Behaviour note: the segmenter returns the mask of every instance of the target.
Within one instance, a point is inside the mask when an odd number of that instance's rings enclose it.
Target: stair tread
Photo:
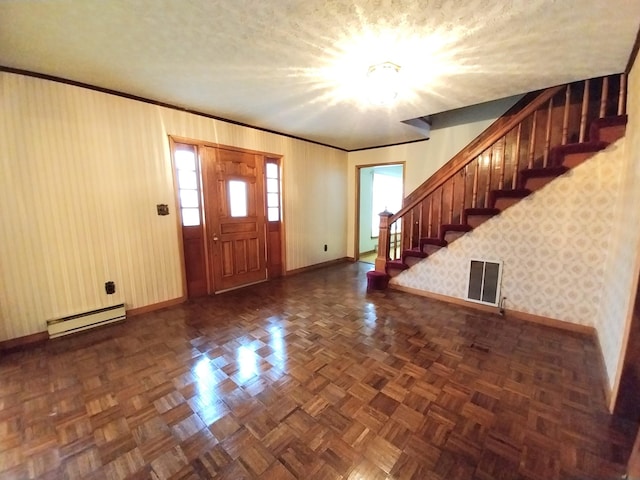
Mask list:
[[[425,258],[429,255],[428,254],[418,249],[407,249],[409,250],[404,250],[402,255],[404,259],[404,257],[408,256],[420,258]]]
[[[596,119],[591,123],[592,127],[595,126],[602,128],[613,126],[619,126],[626,125],[628,120],[628,115],[617,115],[615,116],[609,116]]]
[[[560,166],[555,166],[536,168],[527,169],[520,172],[522,178],[531,178],[560,176],[570,170],[568,166],[558,165]]]
[[[519,188],[517,189],[513,189],[509,190],[503,189],[496,190],[492,190],[492,194],[497,197],[507,197],[514,198],[523,197],[527,196],[532,193],[530,189]]]
[[[441,231],[446,231],[467,232],[473,230],[473,227],[467,224],[445,224],[441,225]]]
[[[420,238],[420,244],[423,245],[427,244],[430,245],[434,245],[444,247],[448,246],[448,242],[438,237],[426,237],[424,238]]]
[[[589,131],[589,139],[592,141],[596,141],[600,140],[600,130],[609,127],[621,127],[627,125],[628,115],[619,115],[617,116],[610,116],[596,119],[591,123]]]
[[[393,268],[405,270],[409,268],[410,267],[401,260],[390,260],[386,262],[386,267],[389,268]]]
[[[464,210],[465,215],[469,216],[476,215],[498,215],[501,211],[500,209],[496,208],[468,208]]]
[[[571,154],[597,152],[604,149],[608,146],[607,142],[597,140],[595,141],[591,141],[579,143],[574,143],[557,146],[552,148],[550,152],[549,159],[550,165],[561,165],[564,156]]]
[[[388,275],[386,273],[377,271],[376,270],[372,270],[367,272],[367,276],[376,277],[387,277]]]

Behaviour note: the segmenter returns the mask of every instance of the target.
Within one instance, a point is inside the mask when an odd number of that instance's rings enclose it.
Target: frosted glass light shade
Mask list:
[[[387,105],[393,102],[398,95],[399,77],[400,67],[394,63],[388,62],[370,66],[367,75],[367,83],[368,95],[370,102],[379,105]]]

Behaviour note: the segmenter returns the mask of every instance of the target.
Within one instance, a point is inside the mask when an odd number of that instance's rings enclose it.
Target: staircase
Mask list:
[[[395,214],[381,213],[378,253],[375,270],[368,274],[370,288],[385,288],[388,280],[459,238],[583,162],[624,135],[625,128],[626,78],[623,73],[554,87],[527,95],[405,199],[403,208]]]

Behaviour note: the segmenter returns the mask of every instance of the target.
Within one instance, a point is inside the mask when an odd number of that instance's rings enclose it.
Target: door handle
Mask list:
[[[213,234],[212,239],[214,241],[218,241],[218,237],[217,234]]]

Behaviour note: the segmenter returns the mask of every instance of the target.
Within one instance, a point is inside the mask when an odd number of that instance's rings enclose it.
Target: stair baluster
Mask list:
[[[545,144],[543,156],[543,168],[547,168],[551,141],[552,118],[553,104],[553,96],[549,101],[547,112],[547,119],[545,140]]]
[[[536,138],[537,120],[537,109],[533,113],[533,118],[532,122],[530,139],[529,150],[528,164],[527,168],[529,169],[533,168],[534,157],[535,153],[535,142]]]
[[[589,100],[590,92],[589,94],[590,84],[590,80],[586,80],[584,83],[583,97],[581,115],[580,126],[580,130],[578,142],[582,144],[585,140],[585,136],[587,121],[587,117]]]
[[[599,118],[604,118],[606,115],[606,106],[608,97],[609,81],[609,77],[604,77],[603,79],[601,95],[599,115]]]
[[[620,84],[617,114],[621,116],[626,114],[626,89],[627,81],[626,74],[622,72],[620,79]]]
[[[511,188],[512,190],[516,189],[517,183],[517,176],[519,168],[520,156],[521,139],[522,123],[519,123],[517,128],[514,157],[513,164],[513,168]]]
[[[569,116],[570,108],[571,90],[571,86],[572,85],[568,84],[565,90],[565,101],[563,115],[562,137],[561,141],[561,145],[566,145],[568,138]]]

